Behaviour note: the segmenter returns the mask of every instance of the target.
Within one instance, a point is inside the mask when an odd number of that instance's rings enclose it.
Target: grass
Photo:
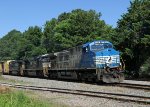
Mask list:
[[[68,107],[65,105],[60,103],[56,103],[55,101],[55,103],[48,99],[47,98],[43,98],[37,94],[34,93],[34,91],[26,91],[28,90],[22,91],[18,91],[11,88],[2,86],[0,84],[0,107]],[[26,82],[16,80],[8,79],[7,79],[0,75],[0,82],[6,82],[13,83],[26,84]]]
[[[24,91],[11,91],[13,90],[7,87],[0,86],[0,107],[57,107],[57,104],[56,104],[49,102],[38,99],[32,98],[28,96],[27,95]]]

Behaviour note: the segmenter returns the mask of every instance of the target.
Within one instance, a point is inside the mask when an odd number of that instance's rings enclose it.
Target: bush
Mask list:
[[[142,77],[146,78],[150,77],[150,56],[140,68],[139,74],[141,78]]]

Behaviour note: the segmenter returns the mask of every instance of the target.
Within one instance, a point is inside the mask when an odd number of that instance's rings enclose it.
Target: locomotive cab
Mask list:
[[[10,62],[9,65],[9,70],[10,68],[9,74],[16,75],[20,75],[21,68],[22,62],[23,61],[18,60],[14,60]]]
[[[91,53],[93,53],[96,55],[93,58],[95,64],[97,75],[98,80],[103,80],[101,81],[108,83],[121,82],[125,79],[124,78],[122,71],[123,71],[120,66],[121,63],[120,58],[119,51],[116,51],[113,47],[113,46],[110,42],[106,41],[95,41],[91,43],[89,44],[91,45],[89,45]]]

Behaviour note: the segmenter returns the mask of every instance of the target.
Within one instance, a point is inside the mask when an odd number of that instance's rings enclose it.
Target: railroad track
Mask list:
[[[132,89],[137,89],[137,90],[146,90],[146,91],[150,91],[150,85],[134,84],[133,83],[110,83],[110,84],[102,84],[102,83],[100,84],[100,83],[94,83],[94,84],[100,85],[100,86],[116,86],[116,87],[132,88]],[[71,80],[72,82],[80,82],[76,80]],[[89,84],[93,84],[93,82],[90,82]],[[81,82],[81,81],[80,81]]]
[[[90,97],[103,98],[115,100],[127,102],[133,102],[143,104],[150,104],[150,97],[144,96],[133,95],[127,94],[112,93],[106,92],[99,92],[91,91],[77,90],[69,89],[55,88],[43,87],[33,86],[21,85],[17,85],[5,83],[0,83],[0,85],[5,86],[16,88],[21,89],[35,90],[38,91],[45,91],[59,93],[67,94],[78,95],[86,96]]]
[[[150,85],[139,84],[135,84],[125,83],[118,83],[116,84],[111,84],[114,86],[122,87],[135,89],[144,90],[150,91]]]

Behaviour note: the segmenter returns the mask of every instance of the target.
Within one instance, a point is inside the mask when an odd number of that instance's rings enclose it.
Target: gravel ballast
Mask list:
[[[3,75],[3,79],[4,78],[9,81],[10,83],[11,79],[13,84],[15,80],[15,84],[20,84],[19,80],[20,82],[21,80],[21,84],[39,86],[43,87],[58,88],[68,89],[81,90],[92,91],[99,92],[103,92],[120,93],[136,95],[146,96],[150,97],[150,91],[139,90],[126,88],[121,87],[117,87],[105,85],[98,85],[82,83],[73,82],[63,81],[54,80],[44,79],[32,78],[13,76]],[[62,103],[69,106],[74,107],[78,106],[85,107],[102,107],[100,106],[109,107],[144,107],[142,106],[147,107],[150,105],[145,105],[134,103],[118,101],[108,99],[100,98],[95,98],[83,96],[67,94],[54,93],[48,92],[40,92],[35,91],[38,95],[42,97],[53,101],[58,103]],[[2,80],[0,80],[1,82],[5,82]],[[125,82],[127,82],[126,80]],[[132,82],[133,84],[133,81]]]

